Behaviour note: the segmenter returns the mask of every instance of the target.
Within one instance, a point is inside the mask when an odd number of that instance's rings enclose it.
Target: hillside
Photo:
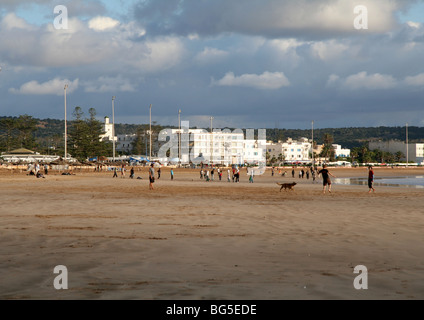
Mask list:
[[[406,127],[356,127],[354,128],[336,128],[314,129],[314,138],[318,144],[322,144],[324,135],[329,132],[334,138],[334,143],[339,144],[347,148],[359,147],[372,140],[387,140],[394,139],[406,141]],[[40,140],[53,137],[59,137],[63,136],[64,128],[64,121],[55,119],[35,119],[37,122],[37,129],[34,133],[36,139]],[[289,129],[267,129],[267,140],[277,141],[289,138],[297,139],[302,137],[311,138],[312,134],[311,130]],[[424,127],[409,127],[409,142],[424,142]],[[128,124],[115,124],[116,134],[135,134],[139,125]],[[163,126],[155,125],[153,130],[158,131],[169,126]],[[143,130],[148,130],[148,124],[142,124]],[[0,124],[2,120],[11,117],[0,117]],[[71,121],[68,121],[68,126],[71,126]],[[0,135],[3,130],[0,126]]]

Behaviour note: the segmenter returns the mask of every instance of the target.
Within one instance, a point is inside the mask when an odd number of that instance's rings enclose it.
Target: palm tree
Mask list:
[[[285,159],[285,157],[281,152],[278,157],[278,161],[283,162]]]

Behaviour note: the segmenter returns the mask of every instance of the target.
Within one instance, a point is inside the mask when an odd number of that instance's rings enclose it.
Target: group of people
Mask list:
[[[315,183],[317,173],[317,169],[313,167],[309,168],[311,169],[306,169],[302,168],[299,172],[299,176],[298,174],[299,179],[304,179],[305,177],[309,180],[311,177]],[[295,170],[293,167],[292,172],[292,178],[295,178]],[[285,176],[287,173],[286,171],[283,175]]]
[[[299,174],[299,178],[304,178],[305,174],[308,180],[310,175],[312,175],[314,182],[317,175],[322,177],[323,181],[323,192],[325,195],[326,190],[331,193],[332,182],[330,177],[337,178],[328,170],[327,165],[324,164],[321,170],[312,167],[308,170],[302,169]],[[227,182],[240,183],[240,171],[238,167],[233,167],[232,170],[227,169]],[[201,180],[205,179],[207,182],[214,181],[215,172],[215,168],[212,167],[211,170],[205,170],[201,167],[200,174],[200,178]],[[368,166],[368,181],[369,193],[376,192],[373,185],[374,181],[374,172],[372,166]],[[155,175],[154,164],[152,163],[149,169],[149,189],[154,190]],[[251,169],[249,176],[249,183],[253,183],[254,177],[254,169]],[[221,182],[223,173],[222,168],[217,168],[216,171]],[[121,177],[125,177],[125,165],[122,165],[121,172]],[[158,168],[157,174],[157,179],[160,179],[161,175],[161,168]],[[134,178],[134,167],[131,168],[130,178]],[[174,172],[172,167],[170,171],[172,181],[174,178]],[[113,177],[117,177],[117,168],[115,167]],[[292,172],[292,177],[295,178],[295,170],[293,167]],[[274,166],[272,169],[272,174],[274,177],[275,171]],[[285,176],[288,172],[285,172],[281,175]],[[36,166],[36,175],[39,170]]]
[[[233,167],[231,171],[231,169],[227,169],[227,182],[231,182],[238,183],[240,182],[240,171],[238,167]],[[200,173],[200,179],[203,180],[203,179],[207,182],[216,180],[215,179],[215,168],[212,167],[211,170],[209,170],[201,168]],[[221,168],[217,168],[216,170],[217,176],[218,174],[219,181],[222,181],[223,174],[223,170]]]
[[[336,178],[334,175],[329,172],[326,165],[323,165],[323,169],[318,172],[318,175],[321,175],[323,179],[323,192],[325,195],[326,186],[328,191],[330,194],[331,192],[331,186],[332,182],[331,181],[330,176]],[[368,183],[369,193],[374,192],[375,192],[374,183],[374,174],[373,167],[369,165],[368,170]]]
[[[323,181],[323,193],[326,194],[326,188],[328,192],[331,193],[331,188],[332,182],[330,177],[337,178],[333,174],[332,175],[325,164],[321,170],[315,169],[317,168],[312,167],[308,170],[309,169],[301,169],[299,173],[299,178],[302,179],[306,176],[308,180],[311,174],[314,182],[317,175],[322,177]],[[369,165],[368,170],[368,181],[369,193],[375,192],[374,183],[374,174],[373,167]],[[293,167],[292,172],[292,178],[295,178],[295,170]],[[273,177],[275,173],[274,166],[271,173]],[[287,172],[285,171],[281,176],[286,176]]]
[[[28,175],[32,175],[37,177],[35,178],[45,178],[45,176],[43,176],[48,174],[48,172],[49,166],[46,164],[44,164],[43,168],[44,170],[44,175],[42,171],[41,172],[41,167],[39,163],[34,163],[36,164],[29,164],[27,169],[28,173]]]

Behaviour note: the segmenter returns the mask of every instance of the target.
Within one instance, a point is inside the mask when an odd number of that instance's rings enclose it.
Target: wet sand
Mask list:
[[[306,299],[424,299],[424,242],[423,227],[424,189],[378,187],[376,194],[368,194],[367,186],[348,186],[334,185],[332,194],[323,195],[321,182],[271,176],[270,170],[250,184],[244,170],[239,184],[215,181],[208,183],[199,179],[199,170],[175,169],[175,181],[170,180],[169,169],[163,169],[161,179],[155,182],[155,191],[148,191],[147,168],[136,172],[142,179],[114,178],[111,172],[75,172],[75,176],[62,176],[52,171],[45,179],[37,179],[15,171],[1,169],[0,175],[1,226],[0,299],[213,299],[259,300]],[[57,275],[52,271],[59,264],[68,268],[69,290],[56,290],[52,284]],[[358,264],[368,267],[368,290],[356,290],[352,284],[357,275],[352,272]],[[377,169],[376,176],[393,176],[424,175],[424,169]],[[330,169],[338,177],[366,177],[366,168],[354,169]],[[294,191],[281,191],[275,182],[298,182]]]

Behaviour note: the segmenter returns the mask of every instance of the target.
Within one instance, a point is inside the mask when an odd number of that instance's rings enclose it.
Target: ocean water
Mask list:
[[[396,187],[419,188],[424,188],[424,176],[409,176],[407,177],[378,177],[374,179],[374,186],[383,186]],[[368,185],[368,181],[367,178],[336,178],[334,181],[335,184],[344,185]]]

